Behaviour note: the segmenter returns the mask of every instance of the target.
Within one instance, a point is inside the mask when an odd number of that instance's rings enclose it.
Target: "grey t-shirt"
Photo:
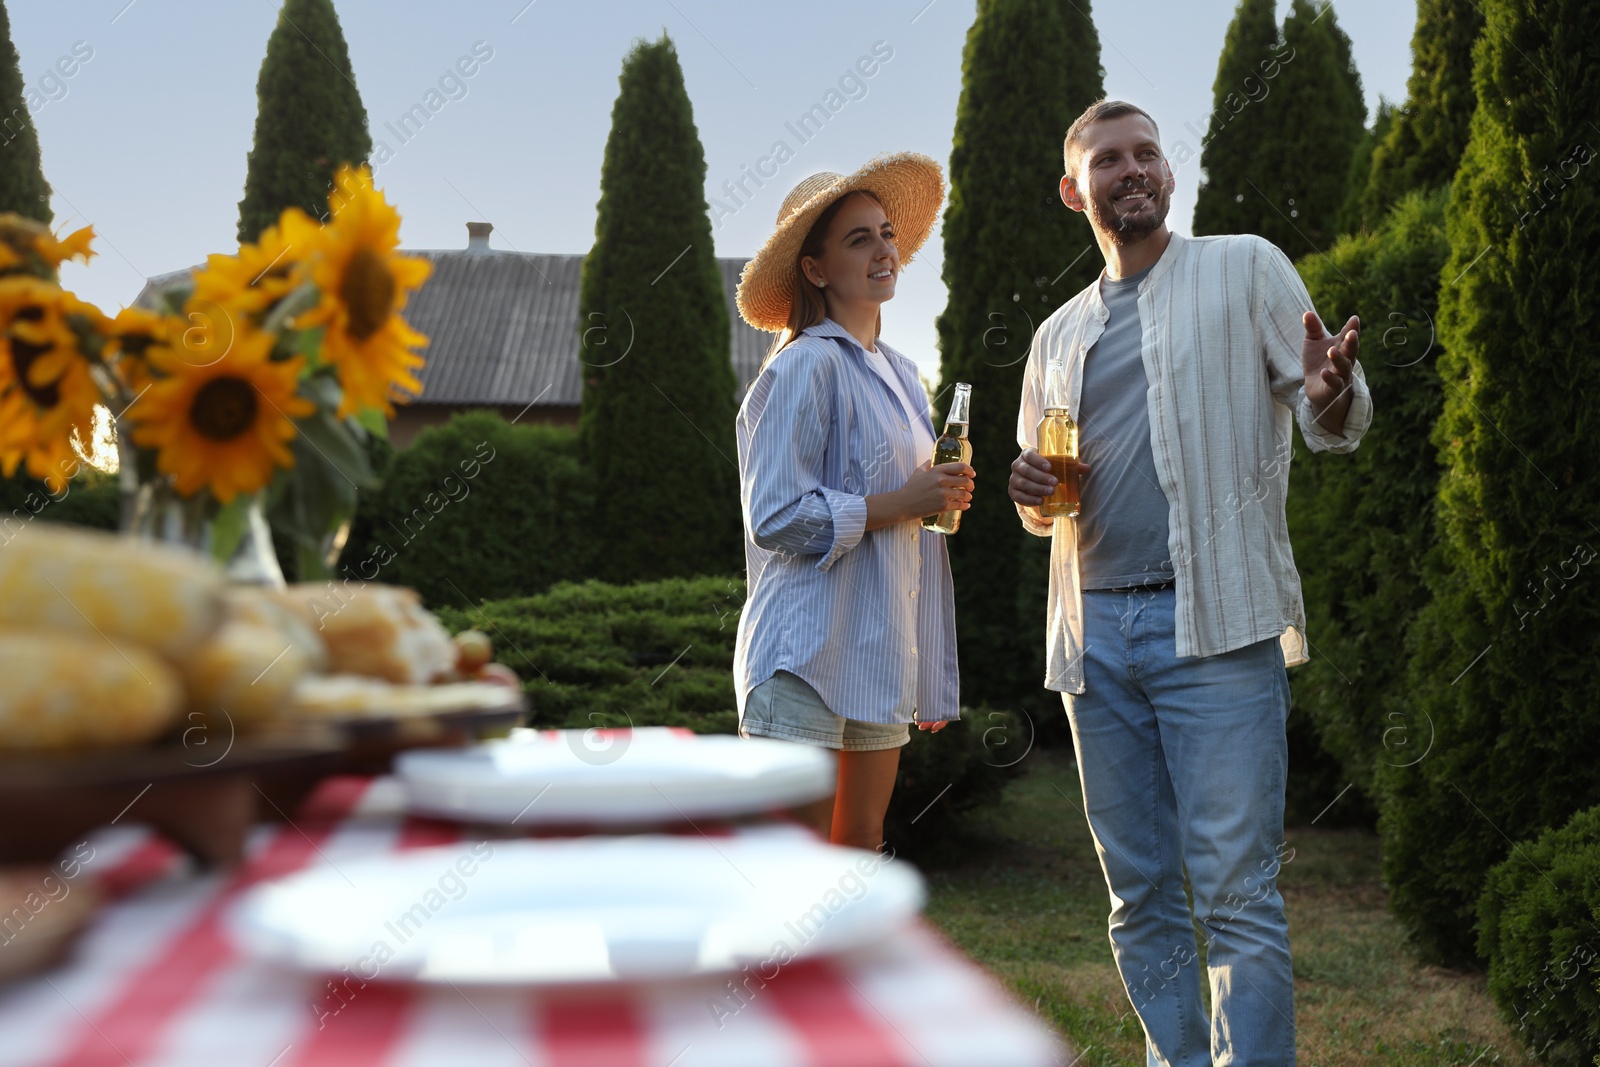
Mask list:
[[[1100,293],[1110,313],[1104,332],[1085,357],[1079,410],[1080,455],[1093,471],[1082,480],[1077,524],[1079,565],[1083,589],[1105,589],[1169,581],[1174,576],[1168,549],[1169,503],[1158,482],[1153,461],[1147,400],[1148,384],[1141,357],[1142,329],[1137,305],[1139,285],[1150,269],[1118,281],[1102,276]]]

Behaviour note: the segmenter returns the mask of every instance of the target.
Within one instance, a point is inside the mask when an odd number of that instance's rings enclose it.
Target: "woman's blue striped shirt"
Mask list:
[[[734,667],[740,714],[749,691],[780,669],[794,673],[815,688],[832,711],[847,718],[879,723],[946,720],[960,717],[952,586],[945,538],[912,521],[865,531],[866,496],[898,490],[928,457],[917,454],[907,413],[886,382],[871,368],[858,341],[831,319],[808,329],[763,368],[740,407],[737,428],[748,586],[738,630]],[[877,345],[898,373],[909,397],[924,395],[913,363],[879,340]]]

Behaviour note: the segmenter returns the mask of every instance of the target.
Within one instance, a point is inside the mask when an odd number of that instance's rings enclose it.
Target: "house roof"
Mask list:
[[[430,259],[433,269],[428,281],[409,299],[403,315],[411,326],[431,339],[423,353],[428,361],[418,376],[424,388],[416,404],[579,406],[581,399],[581,357],[585,356],[579,324],[580,255],[546,255],[487,250],[480,248],[407,252]],[[733,296],[746,259],[718,258],[731,329],[732,361],[741,394],[755,376],[773,336],[748,326],[738,315]],[[187,275],[186,270],[150,277],[134,304],[151,308],[161,287]],[[601,358],[592,346],[588,359],[594,363]]]
[[[581,400],[579,298],[581,255],[523,255],[502,252],[470,253],[456,250],[415,253],[430,259],[433,269],[428,281],[410,298],[404,312],[407,323],[430,339],[423,353],[428,363],[418,375],[424,386],[418,402],[434,404],[516,404],[577,405]]]

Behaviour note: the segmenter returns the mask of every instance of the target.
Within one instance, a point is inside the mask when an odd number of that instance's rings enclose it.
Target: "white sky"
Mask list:
[[[883,41],[894,56],[752,199],[714,230],[719,256],[747,256],[765,240],[784,194],[803,177],[820,170],[850,171],[878,152],[912,150],[948,160],[960,87],[961,50],[976,9],[973,0],[880,0],[876,2],[733,0],[342,0],[337,6],[374,138],[396,151],[377,179],[403,215],[402,242],[412,248],[464,247],[468,219],[494,223],[494,247],[529,252],[584,253],[592,244],[599,175],[621,60],[633,39],[668,32],[677,44],[708,165],[708,198],[783,139],[798,144],[784,126],[821,99],[855,61]],[[14,0],[7,5],[25,80],[42,102],[34,111],[58,226],[94,223],[101,255],[87,268],[68,266],[63,283],[111,313],[134,298],[145,277],[199,263],[210,252],[232,252],[255,114],[255,83],[278,6],[271,0]],[[1210,104],[1216,63],[1236,0],[1099,0],[1094,7],[1108,94],[1138,102],[1158,118],[1169,155],[1181,139],[1196,149]],[[1371,110],[1379,95],[1403,100],[1416,0],[1336,0],[1335,12],[1352,40]],[[937,378],[935,318],[945,304],[938,229],[885,312],[885,337]],[[479,41],[494,54],[421,131],[404,144],[387,130]],[[1172,223],[1187,232],[1199,165],[1179,168]],[[55,64],[75,48],[93,55],[62,79]]]

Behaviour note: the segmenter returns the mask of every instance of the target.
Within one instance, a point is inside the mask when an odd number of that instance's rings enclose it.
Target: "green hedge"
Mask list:
[[[705,733],[733,733],[738,729],[731,660],[745,586],[741,578],[701,577],[615,586],[594,581],[560,584],[540,595],[487,602],[469,609],[441,608],[440,617],[452,632],[474,627],[488,632],[496,643],[496,660],[519,672],[530,706],[530,725],[541,728],[670,725]],[[1024,730],[1010,714],[979,709],[936,735],[912,731],[912,742],[905,748],[884,835],[899,852],[920,853],[960,840],[960,813],[997,799],[1026,743]]]
[[[1510,843],[1567,823],[1575,813],[1600,804],[1600,715],[1600,600],[1594,595],[1595,517],[1600,514],[1600,413],[1594,391],[1594,279],[1600,275],[1600,187],[1573,169],[1593,160],[1593,132],[1581,118],[1600,112],[1600,77],[1566,78],[1527,92],[1528,70],[1594,70],[1597,1],[1552,5],[1536,0],[1486,0],[1474,71],[1478,105],[1446,214],[1452,256],[1441,273],[1439,322],[1444,405],[1433,437],[1445,465],[1438,496],[1441,540],[1438,576],[1429,575],[1434,600],[1412,627],[1407,693],[1413,729],[1435,739],[1430,754],[1404,769],[1379,764],[1385,875],[1395,913],[1430,959],[1451,964],[1475,963],[1477,905],[1488,872],[1508,857]]]
[[[1378,407],[1373,429],[1353,454],[1312,454],[1301,445],[1292,464],[1287,516],[1303,586],[1309,636],[1315,647],[1310,663],[1290,672],[1296,714],[1291,719],[1291,747],[1299,745],[1301,769],[1291,753],[1291,801],[1314,780],[1322,808],[1349,782],[1371,797],[1379,760],[1405,764],[1426,746],[1419,733],[1404,731],[1396,699],[1403,691],[1405,658],[1399,654],[1414,617],[1429,598],[1419,564],[1436,539],[1432,506],[1442,468],[1428,437],[1443,408],[1441,385],[1434,365],[1442,350],[1434,333],[1440,270],[1450,251],[1444,228],[1446,191],[1406,197],[1375,232],[1343,237],[1328,253],[1305,257],[1297,266],[1322,318],[1337,324],[1358,313],[1363,323],[1361,363]],[[1323,822],[1366,808],[1360,797],[1348,794]],[[1337,760],[1336,780],[1314,758],[1318,744]]]
[[[119,528],[120,510],[120,494],[117,477],[94,470],[84,465],[61,494],[51,494],[43,482],[24,477],[0,479],[0,543],[8,541],[34,520],[64,523],[115,531]]]
[[[1562,828],[1545,832],[1536,842],[1525,842],[1489,874],[1479,905],[1479,952],[1489,959],[1489,989],[1504,1015],[1540,1058],[1556,1064],[1588,1064],[1600,1054],[1600,806],[1580,812]]]
[[[583,523],[596,495],[578,459],[576,435],[572,429],[542,425],[513,425],[491,412],[468,412],[421,433],[409,447],[395,451],[379,472],[380,488],[363,494],[340,565],[341,573],[416,588],[431,608],[542,592],[556,582],[587,577],[594,539]]]
[[[494,601],[469,609],[442,608],[439,615],[452,631],[476,626],[494,637],[498,661],[514,669],[524,680],[534,726],[549,728],[641,725],[680,726],[707,733],[733,733],[737,725],[731,678],[733,644],[743,592],[743,581],[706,577],[614,586],[598,582],[564,583],[540,595]]]

